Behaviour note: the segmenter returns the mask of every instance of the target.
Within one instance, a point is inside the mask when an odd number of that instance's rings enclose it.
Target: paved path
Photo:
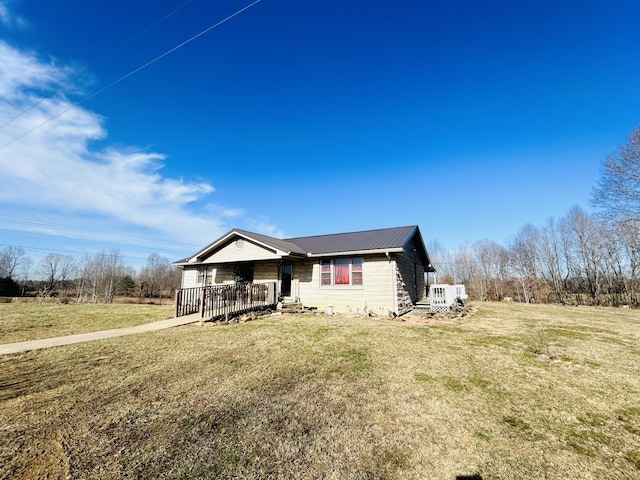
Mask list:
[[[188,324],[200,321],[200,313],[163,320],[129,327],[64,336],[35,340],[4,344],[0,345],[0,354],[10,354],[71,344],[140,333],[155,331]]]

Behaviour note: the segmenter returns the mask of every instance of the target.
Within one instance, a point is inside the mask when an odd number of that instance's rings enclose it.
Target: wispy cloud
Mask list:
[[[206,242],[225,230],[224,220],[237,210],[224,208],[218,217],[204,213],[197,205],[215,190],[209,182],[170,178],[162,175],[164,155],[132,147],[97,150],[92,148],[92,141],[107,138],[102,117],[96,113],[75,105],[61,93],[54,93],[75,74],[70,69],[41,61],[34,53],[21,51],[0,41],[0,126],[0,177],[2,181],[0,204],[7,213],[14,208],[29,211],[34,218],[44,218],[44,213],[67,216],[66,228],[56,228],[53,223],[47,224],[47,234],[71,237],[79,237],[92,230],[97,236],[110,225],[118,225],[130,235],[133,228],[140,229],[140,239],[161,237],[165,239],[189,233],[190,243]],[[37,225],[17,224],[11,228],[34,229]],[[75,220],[83,225],[70,225]],[[94,228],[87,227],[89,221]]]
[[[276,226],[271,223],[267,217],[263,216],[257,216],[247,221],[248,226],[247,228],[260,233],[277,238],[282,238],[286,236],[283,231]]]
[[[9,7],[9,2],[0,0],[0,24],[9,27],[16,27],[20,28],[26,26],[27,22],[21,17],[17,15],[12,13]]]
[[[0,23],[1,23],[5,25],[9,24],[10,20],[9,12],[8,8],[6,4],[2,2],[0,2]]]

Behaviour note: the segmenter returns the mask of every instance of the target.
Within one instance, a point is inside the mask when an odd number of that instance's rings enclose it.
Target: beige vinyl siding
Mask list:
[[[364,313],[365,309],[376,314],[385,316],[396,310],[394,294],[395,270],[395,262],[384,255],[367,256],[363,257],[363,285],[321,286],[320,272],[321,260],[309,261],[294,266],[294,278],[298,279],[299,295],[300,299],[305,306],[314,306],[321,310],[326,310],[330,304],[336,313]]]
[[[197,265],[192,267],[185,267],[182,272],[182,288],[189,288],[198,287],[197,282],[198,274]]]
[[[255,264],[254,271],[254,282],[258,283],[269,282],[278,280],[279,272],[279,262],[268,262],[266,263]]]
[[[254,263],[254,282],[259,283],[274,281],[278,281],[278,274],[279,262]],[[213,284],[229,284],[235,282],[234,273],[235,275],[235,262],[228,264],[220,264],[216,265],[212,272],[213,276]],[[182,274],[182,288],[200,287],[197,282],[198,274],[198,265],[184,267]]]
[[[216,263],[243,262],[248,262],[274,259],[278,259],[281,257],[274,251],[253,243],[244,239],[237,241],[235,239],[228,244],[217,251],[207,258],[202,261],[207,264]]]
[[[257,283],[269,281],[278,281],[278,262],[269,262],[267,263],[254,263],[254,276],[253,281]],[[228,263],[226,264],[220,264],[216,266],[216,274],[214,278],[214,284],[227,284],[235,282],[235,269],[236,263]]]

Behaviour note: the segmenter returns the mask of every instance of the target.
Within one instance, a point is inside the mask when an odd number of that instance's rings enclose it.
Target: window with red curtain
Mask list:
[[[363,283],[363,260],[360,256],[353,258],[338,258],[331,260],[321,260],[321,286],[342,285],[350,285],[361,286]]]
[[[350,285],[350,273],[349,269],[350,263],[350,259],[346,258],[339,258],[334,260],[334,285]]]

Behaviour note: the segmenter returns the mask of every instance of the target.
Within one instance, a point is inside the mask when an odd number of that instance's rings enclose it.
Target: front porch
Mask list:
[[[176,317],[193,314],[200,313],[201,321],[205,321],[272,307],[277,306],[277,282],[267,282],[263,283],[241,283],[179,289],[176,293]]]

